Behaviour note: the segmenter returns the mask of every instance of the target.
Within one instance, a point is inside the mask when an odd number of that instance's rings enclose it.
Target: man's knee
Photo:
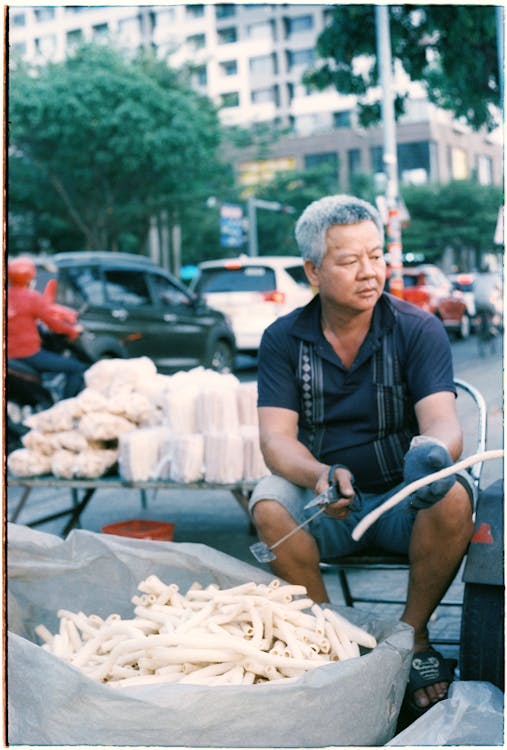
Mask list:
[[[471,489],[465,486],[457,480],[442,500],[434,505],[430,510],[434,511],[434,515],[440,526],[444,527],[451,532],[455,531],[466,536],[473,531],[473,499],[471,495]]]
[[[252,510],[252,514],[253,518],[257,524],[265,522],[270,522],[275,519],[279,518],[290,517],[290,514],[277,500],[271,499],[261,499],[256,502]]]

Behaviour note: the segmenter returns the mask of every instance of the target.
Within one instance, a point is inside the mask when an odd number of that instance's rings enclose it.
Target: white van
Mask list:
[[[302,259],[296,256],[267,256],[253,257],[242,255],[240,257],[208,261],[198,264],[199,271],[192,283],[191,290],[203,297],[207,305],[221,311],[228,316],[235,334],[238,353],[256,356],[262,334],[266,327],[278,317],[310,301],[313,293],[305,274]]]

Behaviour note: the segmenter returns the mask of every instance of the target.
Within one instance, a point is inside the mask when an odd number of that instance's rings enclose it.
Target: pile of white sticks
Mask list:
[[[137,586],[141,594],[132,597],[135,615],[134,619],[122,619],[117,613],[105,618],[59,609],[60,631],[53,636],[43,624],[36,627],[36,634],[44,641],[43,648],[67,661],[91,678],[118,687],[171,682],[212,685],[264,683],[268,681],[295,679],[307,671],[326,664],[360,656],[359,646],[375,648],[376,638],[330,609],[316,604],[306,596],[306,587],[281,583],[275,579],[268,585],[249,582],[225,590],[211,584],[206,588],[195,582],[183,596],[176,584],[166,584],[153,574]]]

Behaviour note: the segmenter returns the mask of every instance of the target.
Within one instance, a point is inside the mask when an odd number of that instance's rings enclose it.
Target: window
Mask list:
[[[247,26],[247,34],[248,38],[253,39],[274,39],[273,25],[269,20],[264,22],[254,23]]]
[[[187,17],[192,18],[196,18],[204,16],[204,5],[187,5],[186,9],[186,13]]]
[[[342,111],[340,112],[335,112],[333,115],[333,121],[334,127],[350,127],[351,121],[351,111]]]
[[[234,16],[236,13],[236,8],[234,4],[217,4],[216,9],[216,18],[218,19],[230,17]]]
[[[347,154],[349,175],[355,174],[361,171],[361,163],[362,159],[361,150],[358,148],[354,148],[348,150]]]
[[[313,29],[313,18],[310,14],[293,18],[289,18],[285,19],[286,35],[287,36],[307,31]]]
[[[80,308],[86,303],[93,306],[105,306],[104,291],[99,269],[95,267],[81,267],[79,268],[69,268],[60,272],[58,282],[58,300],[63,303],[73,307]]]
[[[183,305],[189,305],[189,298],[185,293],[163,276],[158,274],[149,274],[149,280],[154,300],[156,305],[168,306]]]
[[[304,160],[305,169],[317,169],[321,168],[336,177],[338,176],[338,156],[336,152],[329,152],[327,153],[318,153],[305,155]]]
[[[206,66],[201,66],[196,68],[193,74],[193,79],[194,83],[198,86],[207,86],[207,71]]]
[[[42,22],[46,21],[51,20],[55,17],[55,7],[44,7],[35,9],[35,15],[37,22]]]
[[[187,38],[187,43],[190,48],[195,51],[201,49],[205,47],[205,34],[196,34]]]
[[[50,57],[55,52],[56,48],[56,35],[47,35],[42,37],[35,39],[35,48],[37,53],[42,55],[45,57]]]
[[[295,67],[305,66],[309,66],[314,62],[315,58],[315,53],[314,49],[305,49],[301,50],[297,50],[287,51],[287,65],[289,70]]]
[[[220,63],[220,68],[223,75],[228,76],[236,75],[238,71],[238,66],[236,60],[229,60]]]
[[[273,55],[270,54],[251,58],[249,62],[250,73],[253,75],[269,75],[277,73],[276,66],[276,61]]]
[[[66,36],[67,44],[74,45],[78,44],[82,41],[83,37],[83,33],[82,29],[76,29],[67,32]]]
[[[199,280],[198,289],[201,294],[221,292],[227,292],[233,290],[236,292],[258,292],[271,291],[276,289],[276,279],[274,271],[270,268],[266,267],[253,265],[237,269],[211,268],[203,269]]]
[[[10,17],[10,23],[11,27],[15,28],[24,27],[26,24],[26,17],[24,13],[14,13]]]
[[[221,95],[222,107],[227,108],[239,106],[239,92],[228,92]]]
[[[373,173],[384,173],[383,154],[383,150],[382,146],[374,146],[370,148],[370,153],[372,169]]]
[[[237,40],[237,31],[236,27],[230,27],[226,29],[218,30],[217,34],[218,44],[226,44],[235,43]]]
[[[268,87],[266,88],[259,89],[251,91],[251,97],[252,103],[256,103],[277,102],[277,96],[276,87]]]
[[[101,23],[93,26],[93,35],[94,39],[103,39],[107,37],[109,28],[107,23]]]
[[[12,49],[12,53],[17,56],[22,57],[26,54],[27,50],[27,46],[25,42],[21,42],[8,46]]]
[[[430,161],[429,142],[425,141],[399,144],[397,148],[397,155],[400,173],[405,171],[423,168],[429,173]]]
[[[467,155],[464,149],[457,147],[450,147],[449,156],[451,178],[456,180],[467,179],[468,175]]]
[[[477,179],[480,185],[488,185],[492,184],[493,180],[493,166],[491,157],[480,155],[477,158]]]
[[[104,276],[106,297],[108,302],[114,304],[118,304],[122,306],[135,307],[150,305],[151,301],[149,291],[144,274],[135,271],[119,269],[110,269],[104,271]]]

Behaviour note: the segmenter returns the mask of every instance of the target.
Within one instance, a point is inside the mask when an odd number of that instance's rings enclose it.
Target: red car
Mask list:
[[[403,268],[403,298],[407,301],[438,316],[448,331],[453,332],[463,339],[467,338],[471,331],[471,322],[462,293],[454,289],[452,284],[437,266],[429,264]],[[389,284],[390,270],[388,269],[386,285],[386,290],[389,291]]]

